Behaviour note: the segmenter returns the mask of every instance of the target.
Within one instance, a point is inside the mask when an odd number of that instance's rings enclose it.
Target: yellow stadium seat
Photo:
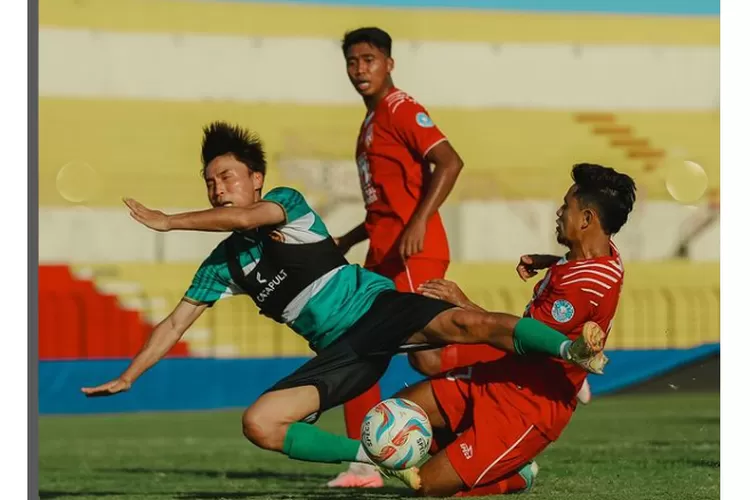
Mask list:
[[[119,205],[122,195],[133,196],[154,207],[194,207],[206,205],[205,191],[199,176],[201,127],[215,119],[234,121],[259,132],[266,142],[269,164],[267,185],[282,183],[302,189],[310,196],[324,195],[324,184],[306,185],[302,179],[279,166],[289,159],[352,162],[351,177],[356,185],[356,171],[353,165],[354,144],[361,117],[361,108],[349,106],[299,106],[286,104],[133,102],[42,98],[40,102],[40,203],[44,205],[70,205],[57,190],[58,173],[62,167],[76,161],[86,163],[101,177],[101,187],[86,200],[89,207]],[[719,169],[718,115],[710,112],[675,112],[613,113],[614,122],[607,125],[632,132],[625,136],[596,133],[601,124],[580,122],[581,113],[570,111],[544,111],[529,109],[462,109],[437,107],[431,113],[464,159],[466,167],[449,202],[471,199],[558,199],[570,184],[569,171],[574,162],[592,162],[611,166],[634,176],[638,184],[648,188],[651,198],[667,198],[660,172],[646,169],[648,162],[658,166],[661,158],[630,157],[640,140],[652,150],[665,150],[670,158],[684,155],[706,167],[711,187],[718,187]],[[624,138],[637,145],[629,148],[615,144]]]

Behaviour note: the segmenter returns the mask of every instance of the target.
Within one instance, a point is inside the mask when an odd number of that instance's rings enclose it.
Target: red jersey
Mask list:
[[[622,261],[615,246],[611,244],[611,255],[592,259],[569,261],[562,260],[550,268],[543,279],[535,287],[533,297],[523,316],[531,317],[568,336],[571,340],[575,340],[581,333],[583,325],[589,321],[594,321],[608,334],[611,328],[618,303],[623,281],[624,271]],[[507,402],[552,440],[557,439],[569,420],[577,404],[576,395],[588,374],[585,370],[562,360],[540,355],[506,356],[488,365],[481,376],[488,382],[497,381],[499,375],[503,382],[514,387],[513,395]]]
[[[368,112],[361,126],[356,149],[356,159],[364,201],[367,212],[365,224],[370,240],[370,245],[365,266],[371,268],[385,261],[398,259],[398,240],[425,193],[432,174],[429,163],[425,158],[431,149],[447,139],[431,119],[425,109],[410,96],[394,87],[380,102],[374,111]],[[428,220],[423,251],[414,257],[449,261],[449,249],[446,233],[440,217],[437,213]]]

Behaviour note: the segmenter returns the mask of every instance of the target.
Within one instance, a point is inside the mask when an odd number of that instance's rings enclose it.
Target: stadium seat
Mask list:
[[[72,158],[97,158],[91,167],[101,179],[101,186],[87,198],[87,206],[119,206],[124,193],[156,207],[197,207],[206,205],[205,191],[198,175],[200,164],[197,157],[202,126],[215,115],[244,124],[250,115],[266,143],[269,163],[267,185],[283,183],[303,189],[311,197],[325,185],[306,185],[279,166],[294,160],[317,160],[324,169],[326,162],[351,161],[352,186],[356,190],[356,170],[353,165],[353,146],[361,114],[358,106],[339,106],[265,105],[244,103],[121,102],[102,100],[72,101],[48,98],[40,100],[42,120],[41,139],[45,144],[40,156],[40,203],[44,206],[69,204],[56,189],[60,168]],[[648,185],[651,197],[667,198],[661,177],[644,168],[644,157],[632,156],[629,148],[615,143],[617,138],[595,131],[602,126],[579,120],[583,110],[557,111],[526,109],[463,109],[434,107],[430,112],[462,156],[468,166],[449,201],[490,197],[512,199],[557,199],[569,183],[569,166],[582,161],[607,164],[633,175],[640,184]],[[683,151],[707,168],[711,186],[718,186],[718,114],[714,112],[613,112],[615,121],[608,126],[632,131],[627,141],[647,141],[651,148],[679,156]]]
[[[131,357],[140,347],[145,337],[145,331],[154,328],[144,324],[139,311],[124,309],[117,296],[100,292],[91,280],[74,278],[67,266],[39,266],[39,319],[40,359],[90,359]],[[169,353],[176,356],[189,354],[186,342],[181,342]]]

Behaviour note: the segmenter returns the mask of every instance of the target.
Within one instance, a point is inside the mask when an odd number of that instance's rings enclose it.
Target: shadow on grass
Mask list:
[[[269,471],[247,471],[225,470],[197,469],[181,469],[177,468],[171,469],[147,468],[122,468],[120,469],[107,469],[108,471],[121,472],[133,474],[156,474],[179,475],[186,475],[210,478],[235,479],[276,480],[282,481],[319,480],[324,482],[331,479],[331,473],[288,473]]]
[[[405,488],[385,487],[373,490],[358,490],[355,495],[348,489],[330,489],[312,490],[308,488],[303,491],[294,492],[284,488],[275,490],[240,492],[196,492],[184,493],[174,497],[183,500],[205,500],[225,498],[232,499],[275,498],[282,496],[286,499],[292,500],[297,498],[308,500],[342,500],[351,498],[381,500],[399,498],[410,495]]]
[[[121,497],[127,495],[128,493],[120,491],[116,492],[108,491],[80,491],[74,492],[50,490],[39,490],[39,499],[53,499],[67,497],[98,496],[104,497],[109,496],[119,496]]]

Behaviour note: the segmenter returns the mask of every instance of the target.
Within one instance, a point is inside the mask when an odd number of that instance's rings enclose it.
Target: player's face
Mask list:
[[[347,72],[350,81],[360,95],[366,97],[378,95],[384,90],[388,82],[389,76],[393,68],[393,59],[387,56],[379,49],[367,43],[359,43],[350,47],[346,55]]]
[[[564,198],[563,203],[557,212],[556,229],[557,242],[568,247],[574,242],[580,240],[580,235],[582,230],[587,224],[585,211],[581,209],[578,199],[574,195],[576,187],[574,184],[568,191]]]
[[[251,172],[245,164],[239,161],[231,153],[216,158],[205,168],[204,175],[209,201],[213,207],[228,206],[247,207],[258,201],[263,184],[263,175],[257,172]]]

